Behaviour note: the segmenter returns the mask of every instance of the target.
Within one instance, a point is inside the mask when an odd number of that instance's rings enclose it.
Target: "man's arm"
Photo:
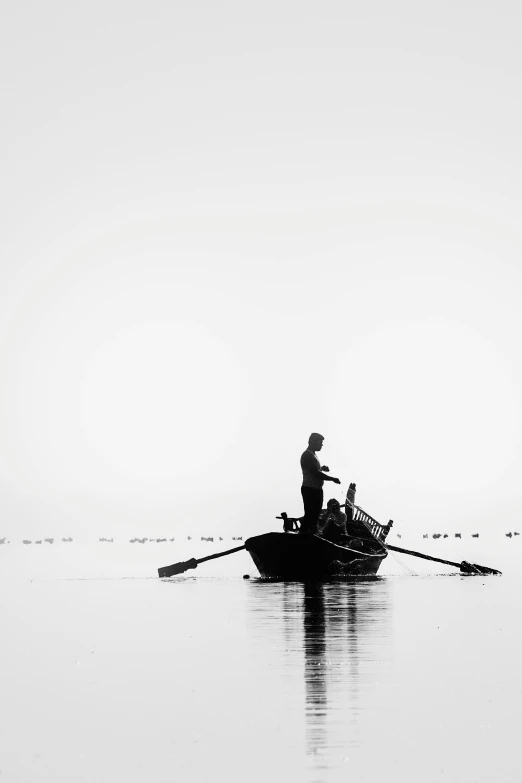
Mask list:
[[[317,468],[317,463],[313,456],[306,451],[301,458],[301,463],[304,468],[313,475],[317,477],[321,477],[324,481],[331,481],[337,484],[341,483],[339,479],[334,477],[328,476],[324,470],[328,471],[330,469],[325,466],[321,469]]]
[[[339,484],[341,483],[339,478],[329,476],[324,473],[320,472],[321,475],[325,481],[331,481],[337,484]]]

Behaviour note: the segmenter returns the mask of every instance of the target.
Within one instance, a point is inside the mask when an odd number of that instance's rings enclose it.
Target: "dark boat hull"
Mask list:
[[[265,578],[275,578],[294,581],[303,581],[311,579],[326,579],[338,576],[375,576],[383,560],[387,555],[387,549],[379,542],[368,539],[355,539],[347,546],[338,545],[316,535],[286,532],[281,534],[275,532],[249,538],[245,542],[245,547],[250,554],[261,576]]]

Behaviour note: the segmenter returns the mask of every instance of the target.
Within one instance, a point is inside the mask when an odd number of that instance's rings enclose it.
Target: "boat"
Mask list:
[[[387,556],[388,550],[384,543],[393,523],[382,525],[354,503],[355,485],[351,484],[348,491],[345,506],[347,518],[347,535],[341,537],[339,543],[334,543],[316,534],[299,532],[292,529],[295,521],[283,513],[280,518],[284,521],[284,532],[272,532],[248,538],[245,542],[245,547],[251,556],[262,578],[298,581],[341,577],[364,576],[376,576],[382,562]]]
[[[249,538],[245,542],[245,548],[250,554],[261,576],[267,578],[296,581],[334,578],[338,576],[375,576],[382,562],[388,553],[386,547],[376,542],[358,540],[359,548],[350,542],[350,545],[336,544],[314,534],[301,534],[297,532],[273,532]]]
[[[302,533],[295,529],[299,520],[283,513],[277,518],[283,520],[283,532],[271,532],[248,538],[243,545],[197,559],[193,559],[158,568],[159,578],[169,578],[196,568],[199,564],[246,549],[250,554],[262,578],[295,581],[324,580],[346,577],[375,577],[389,550],[458,568],[463,575],[500,575],[501,571],[465,561],[458,563],[384,543],[394,523],[391,519],[386,526],[378,522],[354,502],[356,484],[350,484],[344,506],[347,518],[346,533],[335,542],[314,533]]]

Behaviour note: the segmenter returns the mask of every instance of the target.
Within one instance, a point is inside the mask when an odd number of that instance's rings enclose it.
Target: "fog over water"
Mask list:
[[[301,4],[290,0],[253,7],[230,0],[219,6],[200,0],[189,5],[95,0],[85,7],[52,0],[43,6],[7,0],[0,35],[0,60],[6,83],[0,134],[6,152],[0,189],[0,497],[4,511],[0,533],[31,538],[97,529],[97,535],[148,535],[143,524],[194,525],[207,532],[210,518],[219,534],[251,534],[261,512],[267,521],[282,510],[301,513],[299,458],[311,430],[325,434],[324,460],[341,479],[340,500],[355,480],[363,507],[384,523],[391,517],[413,532],[422,524],[435,533],[443,522],[471,534],[500,516],[512,528],[521,514],[522,375],[520,361],[522,246],[519,191],[522,114],[518,95],[520,5],[507,0],[497,3],[440,2],[436,7],[400,2]]]

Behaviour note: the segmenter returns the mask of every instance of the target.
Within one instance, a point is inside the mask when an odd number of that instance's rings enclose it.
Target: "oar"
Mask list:
[[[466,560],[459,563],[429,556],[421,553],[401,548],[386,543],[386,548],[393,551],[414,556],[428,560],[441,563],[459,568],[463,573],[470,574],[480,574],[484,575],[491,574],[501,575],[501,572],[495,569],[490,568],[469,563]]]
[[[193,558],[187,561],[177,563],[164,567],[158,569],[158,573],[159,577],[168,577],[181,574],[190,569],[195,569],[197,565],[206,561],[225,556],[236,552],[246,548],[244,545],[225,551],[204,557],[197,560]]]

